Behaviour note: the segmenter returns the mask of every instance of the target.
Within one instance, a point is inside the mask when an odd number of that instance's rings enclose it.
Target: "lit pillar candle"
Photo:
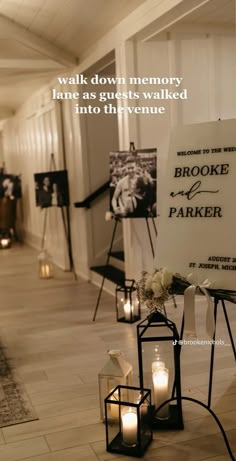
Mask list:
[[[168,387],[168,370],[165,368],[159,367],[161,368],[154,370],[153,375],[154,399],[155,407],[156,409],[169,398]],[[169,414],[169,408],[168,404],[167,404],[158,411],[157,416],[158,417],[165,419],[163,418],[168,418]]]
[[[132,308],[132,304],[131,306],[129,299],[124,305],[124,312],[125,318],[126,320],[130,320],[131,318]]]
[[[123,443],[128,446],[134,446],[137,442],[137,416],[136,412],[133,411],[130,407],[129,410],[124,412],[121,417],[122,425],[122,433]]]
[[[159,370],[161,367],[162,369],[165,368],[165,363],[161,361],[158,358],[156,361],[155,359],[152,363],[152,373],[154,373],[154,372]]]
[[[7,248],[9,244],[9,240],[5,238],[1,239],[1,244],[2,248]]]
[[[43,264],[41,267],[41,273],[43,278],[46,278],[50,276],[50,268],[48,264]]]

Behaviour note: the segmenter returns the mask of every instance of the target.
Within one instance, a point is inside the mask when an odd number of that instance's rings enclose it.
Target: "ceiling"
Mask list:
[[[146,0],[4,0],[0,0],[0,119],[7,118],[12,115],[21,104],[37,89],[46,83],[63,68],[74,67],[80,56],[100,38]]]
[[[53,75],[58,75],[61,69],[75,66],[78,59],[100,38],[146,0],[0,0],[0,119],[9,118],[23,102],[37,89],[52,79]],[[209,24],[231,26],[235,23],[235,0],[211,0],[206,4],[188,15],[184,15],[178,25],[195,27],[201,24],[205,27]],[[188,0],[191,4],[193,0]],[[155,36],[156,32],[151,35]]]
[[[212,0],[211,2],[207,3],[200,8],[196,10],[182,20],[183,23],[200,24],[205,24],[224,25],[235,24],[235,0]]]
[[[235,35],[236,4],[236,0],[182,0],[182,2],[173,8],[144,29],[136,34],[135,35],[136,40],[147,41],[172,39],[176,38],[176,33],[181,35],[181,39],[187,39],[191,37],[204,36],[213,34],[226,35]]]

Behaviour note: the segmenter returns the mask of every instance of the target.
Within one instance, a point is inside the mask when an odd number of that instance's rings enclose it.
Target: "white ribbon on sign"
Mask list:
[[[187,336],[197,337],[196,329],[195,310],[195,298],[196,294],[204,294],[206,298],[207,302],[206,327],[206,331],[210,338],[212,339],[214,335],[215,329],[214,309],[213,302],[206,288],[210,288],[211,284],[207,278],[201,285],[191,285],[185,290],[184,295],[184,320],[185,324],[184,331]]]

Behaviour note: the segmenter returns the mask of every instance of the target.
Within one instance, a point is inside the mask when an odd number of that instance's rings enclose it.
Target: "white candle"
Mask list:
[[[138,443],[137,442],[137,415],[132,408],[129,408],[129,410],[123,413],[121,417],[122,425],[122,433],[123,443],[128,446],[133,446]]]
[[[154,370],[153,374],[154,398],[155,407],[156,409],[169,398],[168,391],[168,370],[165,368],[159,367],[161,368]],[[167,404],[158,411],[157,416],[157,417],[162,418],[168,418],[169,414],[169,408],[168,404]]]
[[[132,304],[131,306],[129,299],[124,305],[124,312],[125,318],[126,320],[130,320],[131,318],[132,308]]]
[[[41,267],[41,274],[43,278],[48,278],[50,275],[50,268],[48,264],[43,264]]]
[[[165,368],[165,363],[161,361],[158,358],[156,361],[155,359],[152,363],[152,373],[154,373],[154,372],[159,370],[161,367],[162,369]]]
[[[9,244],[9,239],[4,238],[2,239],[1,240],[1,244],[2,248],[7,248]]]

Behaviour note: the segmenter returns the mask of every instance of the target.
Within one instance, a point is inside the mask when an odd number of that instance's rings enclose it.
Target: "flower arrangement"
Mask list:
[[[140,303],[146,303],[147,307],[152,311],[157,310],[162,311],[165,301],[167,301],[171,295],[170,291],[172,284],[173,278],[173,274],[165,268],[157,270],[156,268],[153,273],[149,273],[145,271],[142,272],[142,277],[138,284],[138,292],[140,299]]]
[[[160,269],[155,269],[151,274],[143,270],[141,279],[137,284],[137,288],[141,303],[146,303],[147,307],[152,311],[162,311],[164,308],[164,303],[174,295],[183,295],[185,291],[192,283],[191,279],[192,273],[186,278],[178,274],[174,274],[170,272],[165,268]],[[213,284],[210,286],[205,285],[210,296],[220,299],[227,300],[236,304],[236,291],[232,290],[227,290],[215,288],[212,288]],[[201,290],[201,285],[204,286],[204,281],[203,284],[197,284],[198,290],[198,294],[204,294]]]

